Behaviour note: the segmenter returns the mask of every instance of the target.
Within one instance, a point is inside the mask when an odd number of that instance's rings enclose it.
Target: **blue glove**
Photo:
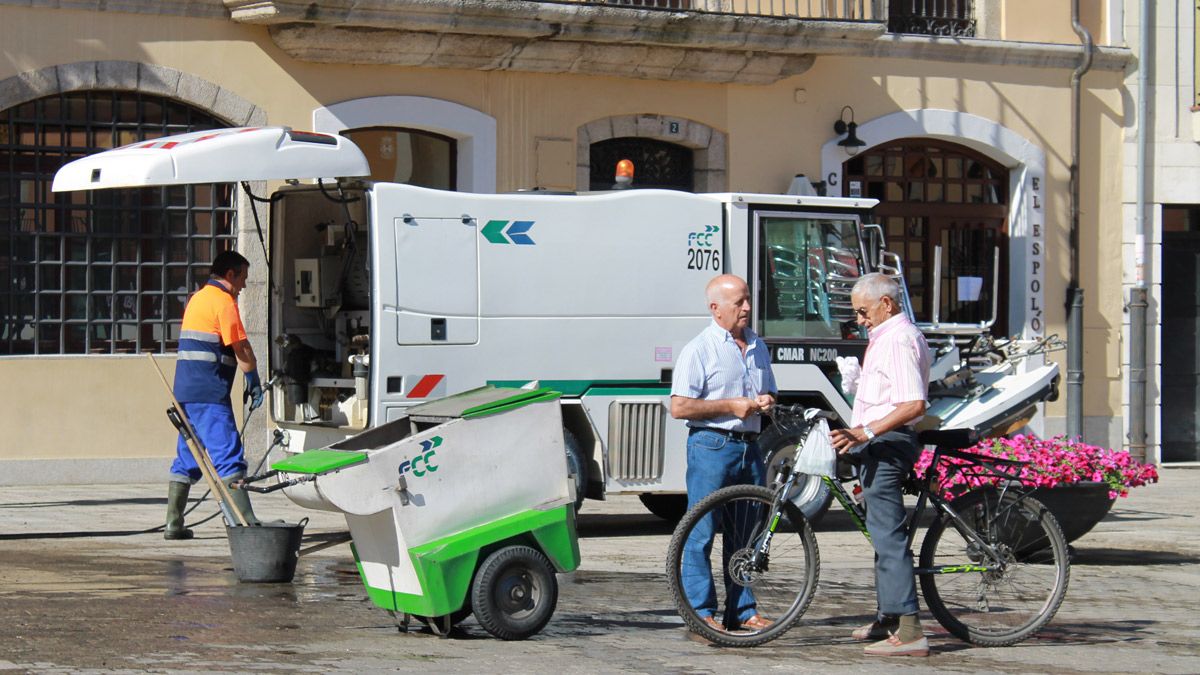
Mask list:
[[[261,406],[263,402],[264,395],[259,376],[256,371],[244,372],[244,402],[247,397],[250,401],[250,412]]]

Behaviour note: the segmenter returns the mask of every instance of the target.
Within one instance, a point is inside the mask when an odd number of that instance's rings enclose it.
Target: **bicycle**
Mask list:
[[[1023,462],[983,456],[961,451],[978,440],[971,430],[922,431],[919,441],[935,447],[931,465],[922,478],[910,473],[903,490],[918,499],[906,522],[910,549],[927,505],[933,505],[933,519],[926,531],[915,570],[928,610],[954,636],[978,646],[1008,646],[1026,639],[1051,620],[1063,601],[1069,581],[1068,549],[1056,520],[1020,481],[1019,472]],[[667,575],[675,603],[688,628],[717,645],[736,647],[761,645],[782,635],[803,615],[815,594],[820,570],[819,550],[811,527],[792,499],[797,477],[793,459],[780,467],[770,487],[740,485],[723,488],[704,498],[685,514],[672,536],[667,555]],[[728,607],[718,619],[719,630],[702,620],[685,597],[683,582],[718,568],[732,582],[730,595],[748,587],[754,594],[757,611],[775,622],[762,630],[743,630]],[[865,523],[865,509],[842,484],[856,479],[851,464],[839,462],[838,477],[822,477],[858,529],[870,540]],[[696,524],[709,517],[716,519],[714,545],[703,554],[709,565],[684,566],[684,548]],[[795,457],[820,418],[835,419],[831,413],[811,408],[776,405],[774,421],[795,424],[803,430]],[[996,483],[960,494],[945,494],[935,480],[943,463],[977,483]],[[715,584],[719,610],[728,599],[721,584]]]

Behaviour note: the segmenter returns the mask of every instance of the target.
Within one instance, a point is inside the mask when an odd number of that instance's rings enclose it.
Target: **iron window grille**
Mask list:
[[[949,37],[973,37],[977,34],[973,0],[889,0],[888,9],[888,31],[894,33],[902,33]]]
[[[633,187],[670,189],[694,191],[694,155],[690,148],[659,140],[633,137],[621,137],[593,143],[590,148],[590,190],[607,190],[613,187],[616,164],[622,159],[632,160],[634,166]]]
[[[54,193],[50,189],[55,172],[69,161],[111,148],[169,135],[228,126],[217,119],[184,103],[147,94],[98,90],[51,95],[0,112],[0,355],[114,354],[161,353],[176,349],[185,301],[207,278],[209,261],[219,252],[235,247],[235,216],[233,184]]]

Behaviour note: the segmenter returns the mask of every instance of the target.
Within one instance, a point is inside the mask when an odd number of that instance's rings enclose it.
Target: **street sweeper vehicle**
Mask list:
[[[769,343],[780,401],[827,409],[848,423],[852,405],[841,392],[836,357],[863,355],[867,338],[854,323],[848,294],[857,276],[877,270],[903,279],[899,256],[886,252],[881,228],[869,222],[874,199],[630,189],[581,195],[548,193],[473,194],[362,180],[370,171],[362,152],[344,137],[272,127],[207,131],[135,144],[71,162],[56,175],[54,190],[68,190],[225,182],[288,181],[269,195],[256,195],[264,206],[269,282],[268,323],[271,415],[292,453],[328,446],[363,430],[403,419],[415,404],[484,386],[550,388],[561,393],[563,444],[577,499],[636,493],[655,514],[678,517],[685,506],[685,426],[668,415],[673,362],[682,347],[710,321],[703,292],[707,281],[724,272],[746,278],[753,296],[752,327]],[[945,383],[931,399],[929,417],[948,427],[973,427],[987,434],[1021,425],[1055,389],[1058,367],[1038,356],[977,371],[962,364],[955,341],[944,340],[931,377]],[[784,428],[768,428],[759,441],[770,461],[789,456],[796,437]],[[830,494],[817,479],[795,496],[808,516],[818,517],[829,504]],[[286,491],[302,506],[333,508],[307,484]],[[238,227],[256,226],[247,209]]]

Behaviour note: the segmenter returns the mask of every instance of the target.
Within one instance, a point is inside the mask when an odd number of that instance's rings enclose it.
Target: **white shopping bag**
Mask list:
[[[832,445],[827,420],[819,417],[806,438],[804,444],[796,462],[796,469],[802,473],[820,476],[834,476],[836,468],[836,454]]]
[[[852,395],[856,394],[857,387],[861,374],[861,367],[857,357],[851,356],[844,357],[838,356],[835,360],[841,376],[841,388],[843,392],[848,395]]]

